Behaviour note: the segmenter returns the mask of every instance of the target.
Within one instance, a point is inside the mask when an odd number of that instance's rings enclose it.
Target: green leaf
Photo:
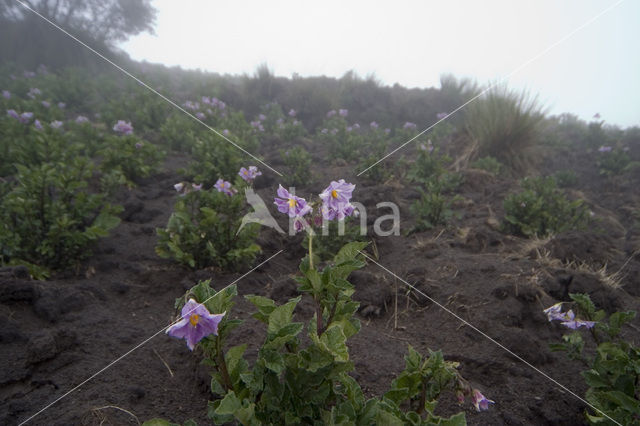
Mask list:
[[[360,251],[364,249],[369,243],[367,242],[362,242],[354,241],[356,242],[351,242],[342,247],[339,251],[335,256],[333,260],[336,265],[340,264],[347,261],[356,259]]]
[[[279,332],[281,328],[282,328],[291,322],[293,312],[297,303],[301,300],[301,296],[296,297],[285,304],[277,307],[273,311],[269,316],[268,324],[268,328],[267,330],[269,334],[275,334]]]
[[[280,374],[285,368],[284,360],[281,354],[275,351],[269,350],[264,350],[260,352],[261,359],[264,363],[265,367],[277,374]]]
[[[236,411],[242,407],[241,401],[237,398],[234,391],[229,391],[225,396],[220,402],[220,404],[215,411],[216,414],[221,415],[234,415]]]

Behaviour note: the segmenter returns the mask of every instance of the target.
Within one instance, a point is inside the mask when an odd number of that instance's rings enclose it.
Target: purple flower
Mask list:
[[[266,116],[263,114],[259,114],[258,116],[258,120],[261,121],[262,121],[266,120]]]
[[[197,112],[195,115],[199,120],[203,120],[206,119],[206,115],[205,114],[201,112]]]
[[[90,120],[86,117],[82,115],[79,115],[75,120],[76,123],[80,124],[84,123],[88,123],[89,121]]]
[[[43,127],[41,123],[37,118],[34,122],[34,125],[37,130],[43,130]]]
[[[595,321],[588,321],[575,319],[575,315],[572,310],[568,310],[563,318],[557,318],[563,321],[561,324],[571,329],[577,329],[582,326],[587,328],[591,328],[595,325]]]
[[[448,115],[449,114],[445,112],[441,112],[436,115],[436,116],[438,120],[441,120],[447,117]]]
[[[328,220],[336,219],[341,220],[353,214],[354,208],[349,202],[352,196],[353,191],[355,188],[355,184],[346,183],[344,179],[340,179],[339,181],[332,181],[328,187],[319,195],[323,202],[322,211],[323,217]]]
[[[170,336],[182,339],[186,339],[188,348],[192,351],[197,343],[210,334],[218,335],[218,326],[226,312],[221,314],[211,314],[203,304],[197,303],[194,299],[190,299],[183,307],[181,313],[182,319],[168,328],[165,332]]]
[[[283,118],[279,118],[276,122],[276,124],[281,125],[285,122],[284,121]]]
[[[231,132],[227,129],[224,129],[222,132],[223,135],[228,136],[230,133]]]
[[[322,134],[326,134],[328,133],[328,129],[327,128],[323,128],[321,131]]]
[[[412,129],[412,130],[417,128],[417,125],[415,123],[409,122],[405,122],[403,129]]]
[[[373,129],[377,129],[379,126],[377,122],[376,121],[372,121],[370,124],[370,127]]]
[[[360,125],[357,123],[356,123],[353,125],[353,129],[360,129]]]
[[[47,101],[44,101],[44,99],[41,103],[45,108],[49,108],[51,104]]]
[[[350,132],[354,129],[350,126],[348,126],[346,129],[347,132]]]
[[[258,128],[260,125],[260,121],[256,121],[258,120],[254,121],[251,121],[250,123],[251,127],[256,128]]]
[[[64,102],[60,102],[57,104],[58,108],[63,109],[67,106],[66,105]]]
[[[339,109],[338,114],[342,117],[347,117],[348,115],[348,110],[346,109]]]
[[[35,97],[41,94],[41,93],[40,89],[36,88],[31,88],[27,94],[27,96],[31,98],[31,99],[35,99]]]
[[[123,120],[118,120],[118,122],[113,126],[113,130],[118,133],[120,133],[124,135],[129,135],[133,133],[133,127],[130,122],[126,122]]]
[[[62,127],[64,122],[56,120],[50,123],[50,127],[55,128],[53,129],[58,129]]]
[[[210,98],[206,96],[202,96],[201,99],[201,100],[204,104],[211,105],[211,100]]]
[[[290,117],[295,117],[297,113],[294,109],[290,109],[290,112],[289,110],[288,114]]]
[[[612,147],[610,146],[602,146],[597,150],[602,153],[608,152],[610,152],[612,151]]]
[[[135,148],[137,149],[141,149],[143,147],[143,143],[141,142],[136,142],[135,144]]]
[[[249,166],[249,168],[242,167],[238,173],[238,174],[241,178],[247,182],[251,182],[258,176],[262,175],[262,173],[258,170],[256,166]]]
[[[334,135],[336,135],[338,132],[339,131],[335,128],[331,130],[331,134]]]
[[[559,302],[546,309],[542,310],[547,316],[550,323],[553,320],[562,320],[565,318],[565,314],[561,312],[562,306],[562,302]]]
[[[279,212],[287,214],[292,218],[301,217],[312,211],[312,209],[305,199],[296,196],[290,193],[280,184],[276,194],[281,198],[275,197],[274,200],[274,204],[276,204]]]
[[[10,109],[6,111],[8,116],[13,118],[17,120],[20,120],[20,117],[18,113],[13,109]]]
[[[336,110],[329,110],[327,114],[327,118],[330,118],[336,115],[337,114]]]
[[[11,93],[7,90],[3,90],[2,92],[2,96],[6,99],[10,99],[11,97]]]
[[[31,112],[25,112],[21,114],[19,118],[20,122],[24,124],[28,123],[33,117],[33,113]]]
[[[472,394],[472,401],[477,411],[481,411],[488,410],[490,402],[493,405],[494,401],[488,399],[477,389],[473,389]]]
[[[593,118],[596,119],[600,119],[601,117],[602,116],[598,113],[594,114]]]
[[[218,179],[215,185],[213,186],[219,191],[217,192],[222,192],[229,196],[230,196],[234,195],[235,191],[235,190],[231,188],[231,183],[222,179]]]
[[[24,71],[23,74],[24,77],[27,78],[32,78],[36,76],[36,73],[32,71]]]
[[[389,128],[385,128],[384,132],[386,133],[384,134],[389,134],[391,130]]]
[[[198,191],[202,190],[203,184],[198,184],[192,183],[192,187],[193,191]]]

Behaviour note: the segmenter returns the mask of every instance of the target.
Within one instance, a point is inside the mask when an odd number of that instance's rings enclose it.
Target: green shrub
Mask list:
[[[584,229],[589,221],[589,214],[583,200],[569,201],[557,186],[555,179],[551,177],[539,177],[537,178],[526,178],[521,181],[522,192],[509,195],[504,201],[505,216],[503,224],[503,230],[511,234],[529,237],[535,236],[542,237],[547,235],[574,229]]]
[[[579,329],[562,336],[562,343],[550,344],[552,350],[566,352],[571,359],[577,359],[588,366],[588,370],[581,373],[588,387],[585,398],[597,411],[586,410],[585,415],[588,422],[593,425],[612,424],[610,418],[623,425],[640,425],[640,402],[638,398],[640,390],[640,348],[625,340],[621,335],[622,327],[633,320],[637,314],[633,311],[615,312],[608,316],[603,310],[597,310],[590,298],[587,294],[569,294],[573,302],[572,314],[579,320],[595,322],[589,333],[597,346],[594,356],[584,355],[585,342]]]
[[[304,148],[300,146],[296,146],[291,148],[280,150],[280,156],[285,165],[284,170],[284,181],[287,186],[305,186],[312,180],[311,164],[312,158],[308,151]]]
[[[530,100],[526,92],[520,94],[508,90],[504,85],[492,89],[469,105],[466,114],[466,129],[468,137],[477,145],[477,157],[492,156],[515,172],[526,172],[531,169],[535,161],[535,153],[533,149],[538,144],[541,132],[541,125],[544,119],[544,115],[535,99]]]
[[[573,187],[577,184],[578,180],[576,173],[572,170],[562,170],[557,172],[553,175],[559,187],[566,188]]]
[[[156,171],[164,155],[154,144],[143,140],[133,135],[126,136],[108,136],[105,140],[104,147],[98,152],[102,160],[100,166],[103,173],[107,174],[114,170],[119,170],[129,185],[133,185],[138,180],[149,176]]]
[[[29,168],[17,164],[16,183],[0,202],[0,234],[1,260],[3,264],[24,264],[40,267],[40,279],[49,274],[47,269],[63,269],[74,265],[91,254],[90,245],[99,238],[108,235],[108,231],[119,224],[119,219],[114,215],[120,212],[120,208],[106,203],[103,195],[93,194],[87,190],[87,181],[92,175],[92,164],[85,158],[79,157],[65,164],[57,163],[45,163]]]
[[[156,251],[161,257],[172,258],[181,263],[197,269],[213,266],[231,270],[235,270],[252,263],[261,248],[254,242],[260,226],[254,223],[241,227],[242,218],[247,209],[243,194],[227,195],[214,189],[208,190],[192,191],[181,197],[176,203],[172,214],[165,229],[157,229],[158,239]]]
[[[218,136],[210,132],[205,132],[200,135],[196,141],[192,149],[192,154],[193,160],[187,169],[186,174],[191,177],[193,181],[203,184],[208,187],[213,186],[220,176],[235,176],[242,165],[242,160],[245,154],[237,148]]]
[[[488,156],[477,159],[470,165],[475,168],[484,170],[496,176],[500,175],[502,171],[504,166],[495,158],[490,156]]]
[[[622,149],[607,147],[601,147],[598,156],[597,164],[600,174],[609,177],[619,175],[628,170],[628,168],[631,163],[631,159],[627,152],[623,151]]]
[[[424,189],[420,188],[421,195],[419,199],[411,205],[410,209],[416,221],[415,225],[408,233],[424,231],[440,225],[447,225],[456,214],[451,207],[457,198],[448,196],[443,193],[443,185],[435,179],[427,183]]]
[[[229,333],[241,324],[241,320],[232,319],[230,314],[237,291],[235,284],[217,292],[211,288],[208,281],[200,282],[175,304],[178,309],[188,298],[204,304],[209,313],[226,313],[217,327],[217,335],[211,334],[198,343],[205,357],[204,364],[212,368],[211,392],[219,398],[209,403],[207,415],[216,424],[240,423],[247,425],[272,424],[361,424],[466,425],[464,411],[445,419],[435,414],[438,399],[446,392],[455,392],[462,395],[471,393],[471,388],[457,370],[458,363],[444,360],[441,352],[431,352],[426,358],[409,346],[405,369],[391,384],[391,389],[381,398],[366,398],[358,382],[348,374],[354,369],[354,363],[350,360],[347,340],[360,330],[360,321],[354,316],[360,304],[352,300],[353,286],[347,279],[350,273],[366,265],[359,253],[367,243],[349,243],[342,248],[322,270],[313,267],[318,263],[305,256],[300,265],[301,276],[297,278],[301,295],[280,306],[266,297],[250,295],[244,297],[258,309],[252,316],[266,326],[266,337],[252,366],[245,358],[246,343],[224,350]],[[305,324],[294,321],[294,311],[304,294],[314,300],[316,314],[308,324],[305,339],[298,337],[305,330]],[[144,425],[167,425],[165,421],[154,419]]]
[[[198,128],[203,126],[194,120],[181,112],[176,112],[167,118],[160,128],[160,142],[169,149],[181,152],[190,152],[195,144],[197,136],[202,131]]]

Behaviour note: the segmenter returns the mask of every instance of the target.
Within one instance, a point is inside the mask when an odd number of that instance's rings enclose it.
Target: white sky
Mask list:
[[[133,38],[120,46],[134,59],[232,74],[253,73],[259,64],[266,63],[276,75],[289,77],[294,73],[304,76],[324,75],[339,77],[352,68],[360,76],[374,75],[386,85],[397,83],[407,87],[439,87],[440,74],[452,73],[458,77],[470,77],[484,84],[504,78],[610,6],[620,4],[542,56],[525,66],[510,78],[508,86],[519,89],[526,88],[540,99],[552,115],[568,111],[588,120],[597,112],[609,123],[625,126],[640,125],[640,0],[578,0],[404,1],[381,2],[365,1],[267,1],[153,0],[158,11],[156,36],[145,34]]]

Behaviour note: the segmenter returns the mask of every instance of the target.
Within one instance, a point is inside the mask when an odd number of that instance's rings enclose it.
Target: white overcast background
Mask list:
[[[372,74],[385,85],[401,84],[406,87],[439,87],[440,74],[451,73],[460,78],[469,77],[481,84],[487,84],[503,78],[611,6],[615,7],[510,77],[507,86],[517,89],[529,89],[553,115],[568,111],[588,121],[598,112],[606,122],[626,127],[640,124],[640,0],[597,0],[479,1],[401,1],[383,2],[361,1],[263,1],[153,0],[158,11],[155,35],[143,34],[132,38],[119,46],[134,59],[191,69],[199,69],[226,74],[253,74],[257,66],[264,63],[278,76],[325,76],[340,77],[351,69],[364,78]]]

